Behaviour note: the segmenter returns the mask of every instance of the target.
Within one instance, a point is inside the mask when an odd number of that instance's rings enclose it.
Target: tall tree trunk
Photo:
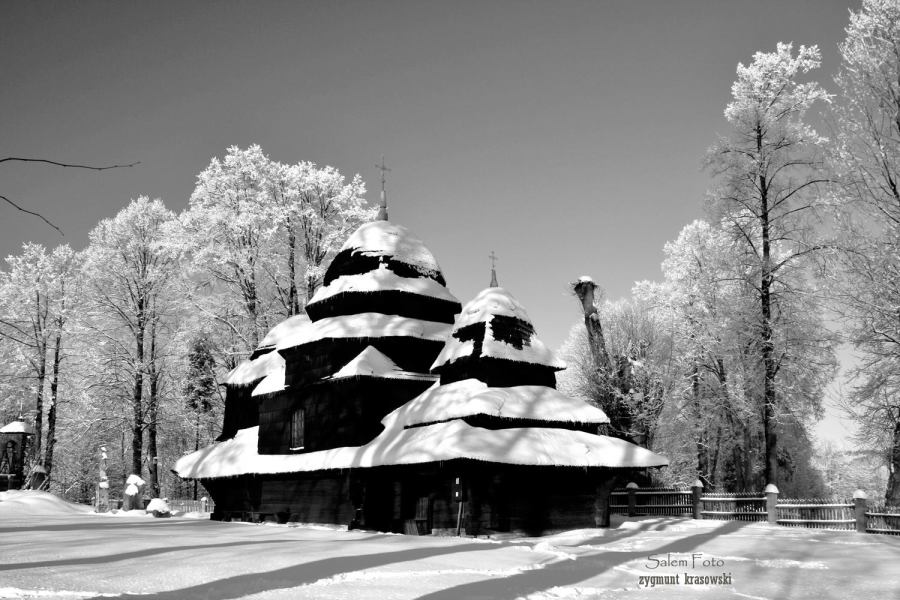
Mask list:
[[[196,413],[195,430],[195,440],[194,451],[197,452],[200,447],[200,437],[201,415],[199,409]],[[193,500],[196,501],[198,494],[198,481],[195,477],[193,480]]]
[[[39,344],[38,352],[39,352],[37,371],[37,384],[35,408],[36,413],[34,423],[34,441],[33,456],[39,461],[42,448],[43,418],[43,404],[47,362],[46,357],[47,349],[45,344]]]
[[[289,280],[288,309],[288,316],[296,315],[300,313],[299,298],[296,277],[296,236],[293,230],[293,227],[289,225],[290,229],[288,236],[288,243],[289,249],[288,258]]]
[[[778,476],[777,451],[776,395],[775,380],[777,369],[774,353],[772,325],[772,290],[774,281],[772,271],[770,242],[770,220],[768,198],[768,183],[765,173],[761,172],[759,176],[760,206],[760,221],[762,240],[762,266],[760,291],[761,325],[761,344],[760,349],[764,372],[763,401],[763,427],[765,439],[765,484],[775,484]],[[761,161],[763,157],[763,136],[761,128],[757,126],[757,151]]]
[[[885,499],[885,503],[890,506],[900,506],[900,415],[896,416],[893,430],[891,452],[890,456],[889,475]]]
[[[155,318],[151,321],[150,330],[150,353],[148,369],[149,384],[148,425],[148,445],[147,450],[149,462],[148,469],[149,488],[154,499],[160,497],[160,490],[158,470],[157,425],[159,400],[158,391],[159,371],[157,367],[156,325]]]
[[[51,476],[54,450],[56,441],[55,436],[58,401],[59,403],[58,390],[59,376],[61,360],[61,340],[62,336],[61,331],[57,331],[55,335],[50,388],[50,405],[47,417],[47,439],[43,463],[46,479],[49,480]]]
[[[705,424],[703,421],[703,409],[700,394],[700,376],[699,367],[696,360],[693,363],[691,374],[691,392],[696,414],[696,422],[700,424],[697,431],[696,436],[697,474],[699,480],[703,483],[704,489],[709,489],[711,485],[709,474],[709,461],[708,434],[705,430]]]
[[[48,309],[47,298],[42,298],[40,292],[35,291],[36,310],[35,319],[33,323],[34,337],[36,343],[37,363],[37,383],[35,409],[36,413],[34,423],[34,442],[33,455],[36,460],[40,460],[42,447],[44,386],[46,379],[47,355],[48,347],[45,327]]]
[[[142,472],[142,456],[144,420],[143,415],[143,377],[145,368],[144,359],[144,342],[145,324],[143,314],[143,302],[139,299],[137,324],[135,334],[136,353],[135,357],[136,361],[134,372],[134,382],[132,398],[132,473],[140,476]]]

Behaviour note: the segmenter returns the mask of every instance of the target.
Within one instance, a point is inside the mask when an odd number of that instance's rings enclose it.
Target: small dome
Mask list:
[[[484,290],[463,307],[454,324],[451,335],[432,367],[433,372],[447,364],[466,359],[492,358],[543,366],[556,370],[564,369],[565,365],[536,335],[530,319],[522,306],[511,294],[501,287],[492,287]]]

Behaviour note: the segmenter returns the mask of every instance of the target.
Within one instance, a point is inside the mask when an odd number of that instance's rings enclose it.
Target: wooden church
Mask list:
[[[271,330],[250,358],[227,375],[223,432],[214,444],[179,459],[172,470],[184,479],[199,479],[215,500],[214,519],[266,520],[343,524],[370,529],[419,534],[448,531],[472,534],[517,530],[534,533],[550,529],[602,525],[608,513],[602,510],[611,486],[634,470],[665,466],[668,460],[644,448],[596,432],[608,420],[604,412],[581,399],[567,397],[555,389],[555,373],[565,367],[537,337],[524,308],[495,281],[463,307],[450,292],[432,252],[406,228],[387,221],[384,206],[379,220],[365,224],[352,234],[331,263],[320,288],[302,315],[289,318]]]

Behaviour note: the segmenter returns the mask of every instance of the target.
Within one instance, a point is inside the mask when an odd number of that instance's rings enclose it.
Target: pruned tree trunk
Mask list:
[[[151,322],[150,333],[150,359],[148,372],[149,380],[148,419],[148,475],[150,492],[153,498],[160,498],[160,489],[158,471],[157,427],[159,400],[158,394],[159,370],[157,366],[156,325],[155,319]]]
[[[584,278],[576,282],[573,286],[574,291],[582,305],[590,350],[597,370],[603,373],[608,374],[612,372],[612,364],[607,349],[601,321],[594,301],[595,291],[597,286],[592,280]]]

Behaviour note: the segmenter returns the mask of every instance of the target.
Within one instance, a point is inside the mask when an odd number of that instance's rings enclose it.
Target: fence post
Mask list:
[[[854,506],[855,510],[856,528],[857,532],[865,533],[867,528],[867,518],[866,514],[867,506],[867,496],[865,492],[859,489],[857,489],[853,494]]]
[[[770,524],[777,524],[777,503],[779,491],[777,487],[774,484],[770,483],[765,488],[766,499],[767,519]]]
[[[627,501],[628,503],[628,516],[631,517],[636,516],[636,492],[639,486],[633,482],[629,482],[626,486],[628,497]]]
[[[692,507],[693,519],[702,519],[702,512],[701,514],[703,484],[701,480],[697,478],[692,487]]]

